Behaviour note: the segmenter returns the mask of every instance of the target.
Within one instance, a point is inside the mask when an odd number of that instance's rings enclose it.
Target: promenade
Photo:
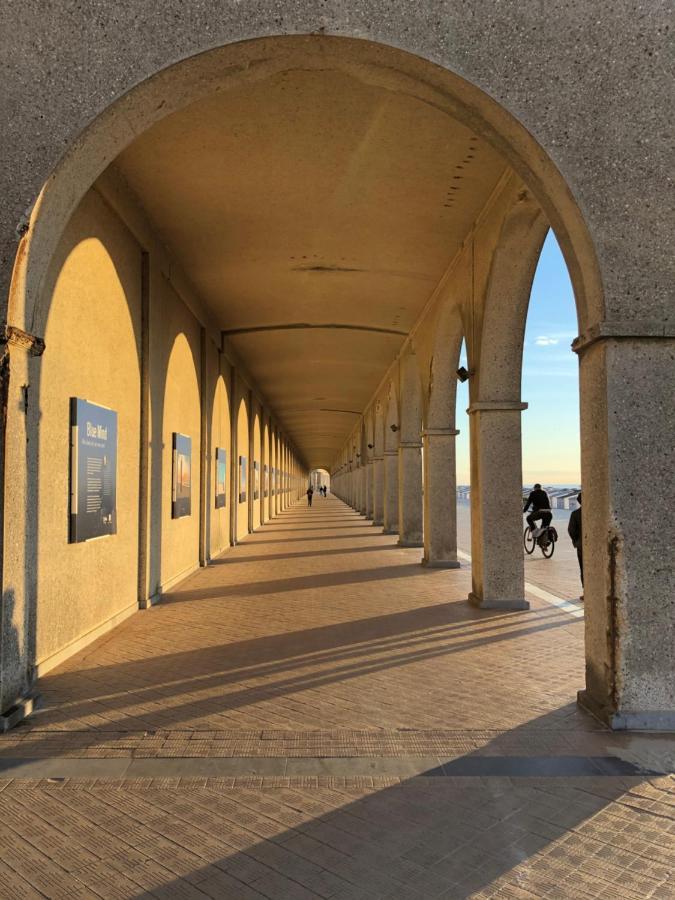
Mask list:
[[[566,554],[525,563],[531,609],[524,612],[481,611],[469,606],[470,564],[454,571],[420,567],[420,550],[404,549],[338,500],[317,498],[311,511],[299,503],[176,588],[152,609],[138,614],[40,680],[41,711],[0,739],[0,785],[4,815],[0,828],[0,897],[95,897],[370,898],[553,897],[672,898],[671,871],[675,850],[675,781],[665,772],[672,765],[673,743],[663,736],[612,734],[576,707],[576,693],[583,685],[583,617],[574,567]],[[460,546],[465,544],[466,517],[460,513]],[[560,606],[541,598],[542,593],[568,602]]]

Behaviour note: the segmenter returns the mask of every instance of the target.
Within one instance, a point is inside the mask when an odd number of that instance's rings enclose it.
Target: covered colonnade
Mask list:
[[[647,263],[629,228],[617,238],[612,211],[597,207],[587,145],[561,147],[542,107],[510,109],[508,90],[500,103],[485,71],[463,72],[459,54],[388,39],[373,26],[357,41],[342,22],[332,35],[299,33],[198,48],[174,65],[156,66],[94,116],[40,180],[9,276],[4,348],[3,513],[1,703],[7,722],[34,688],[37,677],[237,543],[305,493],[312,472],[327,470],[331,491],[408,547],[419,546],[426,567],[458,567],[455,506],[456,372],[462,340],[468,348],[473,585],[468,601],[482,608],[525,609],[521,505],[521,368],[524,328],[532,279],[546,232],[553,227],[567,262],[577,301],[580,369],[586,618],[586,689],[581,702],[614,728],[675,728],[672,570],[663,556],[674,518],[645,500],[644,484],[660,479],[659,499],[672,507],[672,359],[663,270],[643,271]],[[607,151],[598,140],[593,149],[597,166]]]

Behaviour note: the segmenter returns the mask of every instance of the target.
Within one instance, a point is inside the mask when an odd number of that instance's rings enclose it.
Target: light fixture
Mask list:
[[[369,443],[370,444],[367,444],[368,449],[371,449],[371,451],[374,447],[374,445]]]
[[[392,432],[396,433],[399,429],[398,425],[394,424],[393,423],[390,427],[392,431]]]
[[[463,383],[467,381],[474,373],[470,371],[463,366],[461,366],[456,373],[458,380]]]

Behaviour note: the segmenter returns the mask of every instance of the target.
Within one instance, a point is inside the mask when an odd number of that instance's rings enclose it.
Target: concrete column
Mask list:
[[[524,596],[524,584],[522,492],[521,413],[528,405],[517,401],[479,401],[469,407],[471,435],[472,590],[468,601],[482,608],[528,609],[529,605]]]
[[[400,441],[398,453],[399,502],[399,545],[407,547],[423,547],[423,490],[421,444],[415,441]]]
[[[395,450],[385,450],[384,457],[384,504],[383,531],[387,534],[398,534],[399,523],[398,470],[398,449]]]
[[[609,323],[598,325],[572,345],[580,355],[582,502],[585,616],[586,689],[579,694],[579,702],[615,729],[675,730],[675,516],[675,480],[673,476],[673,398],[675,394],[675,338],[665,339],[663,322],[637,323],[633,336],[625,325],[621,331]]]
[[[456,462],[455,447],[457,430],[449,428],[430,428],[423,432],[424,502],[424,552],[422,563],[427,566],[438,568],[458,568],[457,551],[456,488]]]
[[[367,519],[372,520],[374,507],[373,498],[374,470],[374,462],[372,458],[368,460],[365,469],[366,469],[365,476],[365,515]]]
[[[366,516],[366,480],[367,466],[362,464],[359,469],[360,477],[359,506],[358,510],[362,515]]]
[[[384,461],[383,457],[374,457],[373,462],[373,525],[379,526],[383,525],[384,505]]]

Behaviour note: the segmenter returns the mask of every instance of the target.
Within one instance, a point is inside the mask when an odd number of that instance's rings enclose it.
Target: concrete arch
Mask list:
[[[549,225],[540,206],[530,194],[524,192],[505,218],[491,264],[483,307],[480,346],[473,349],[473,358],[476,362],[475,373],[471,380],[472,400],[511,401],[520,399],[520,387],[524,333],[533,279]]]
[[[398,447],[399,441],[398,435],[400,430],[400,417],[398,395],[396,383],[392,380],[389,384],[384,402],[385,415],[384,418],[384,452],[396,451]]]
[[[235,521],[236,525],[236,536],[237,542],[249,534],[249,502],[250,486],[249,469],[250,465],[249,450],[249,406],[246,398],[242,397],[239,402],[236,421],[236,435],[237,457],[235,470],[236,474],[236,497],[232,499],[236,505]]]
[[[413,442],[419,444],[423,424],[424,408],[422,382],[419,369],[417,357],[413,350],[404,355],[400,362],[400,439],[402,443]]]
[[[158,121],[209,94],[253,78],[259,80],[301,64],[304,68],[335,68],[390,91],[403,92],[433,106],[467,126],[496,149],[532,190],[553,226],[570,270],[582,326],[603,319],[602,292],[598,266],[589,232],[567,184],[546,151],[516,119],[485,92],[457,74],[426,59],[380,43],[344,37],[284,35],[230,44],[195,55],[160,70],[111,104],[68,149],[44,185],[32,211],[28,230],[23,238],[12,281],[9,318],[14,325],[33,333],[48,264],[62,231],[84,193],[110,162],[137,137]]]
[[[456,372],[458,367],[464,331],[459,308],[449,300],[442,309],[436,324],[436,336],[429,368],[428,388],[426,394],[426,410],[425,421],[427,429],[440,428],[455,428],[456,406]]]

